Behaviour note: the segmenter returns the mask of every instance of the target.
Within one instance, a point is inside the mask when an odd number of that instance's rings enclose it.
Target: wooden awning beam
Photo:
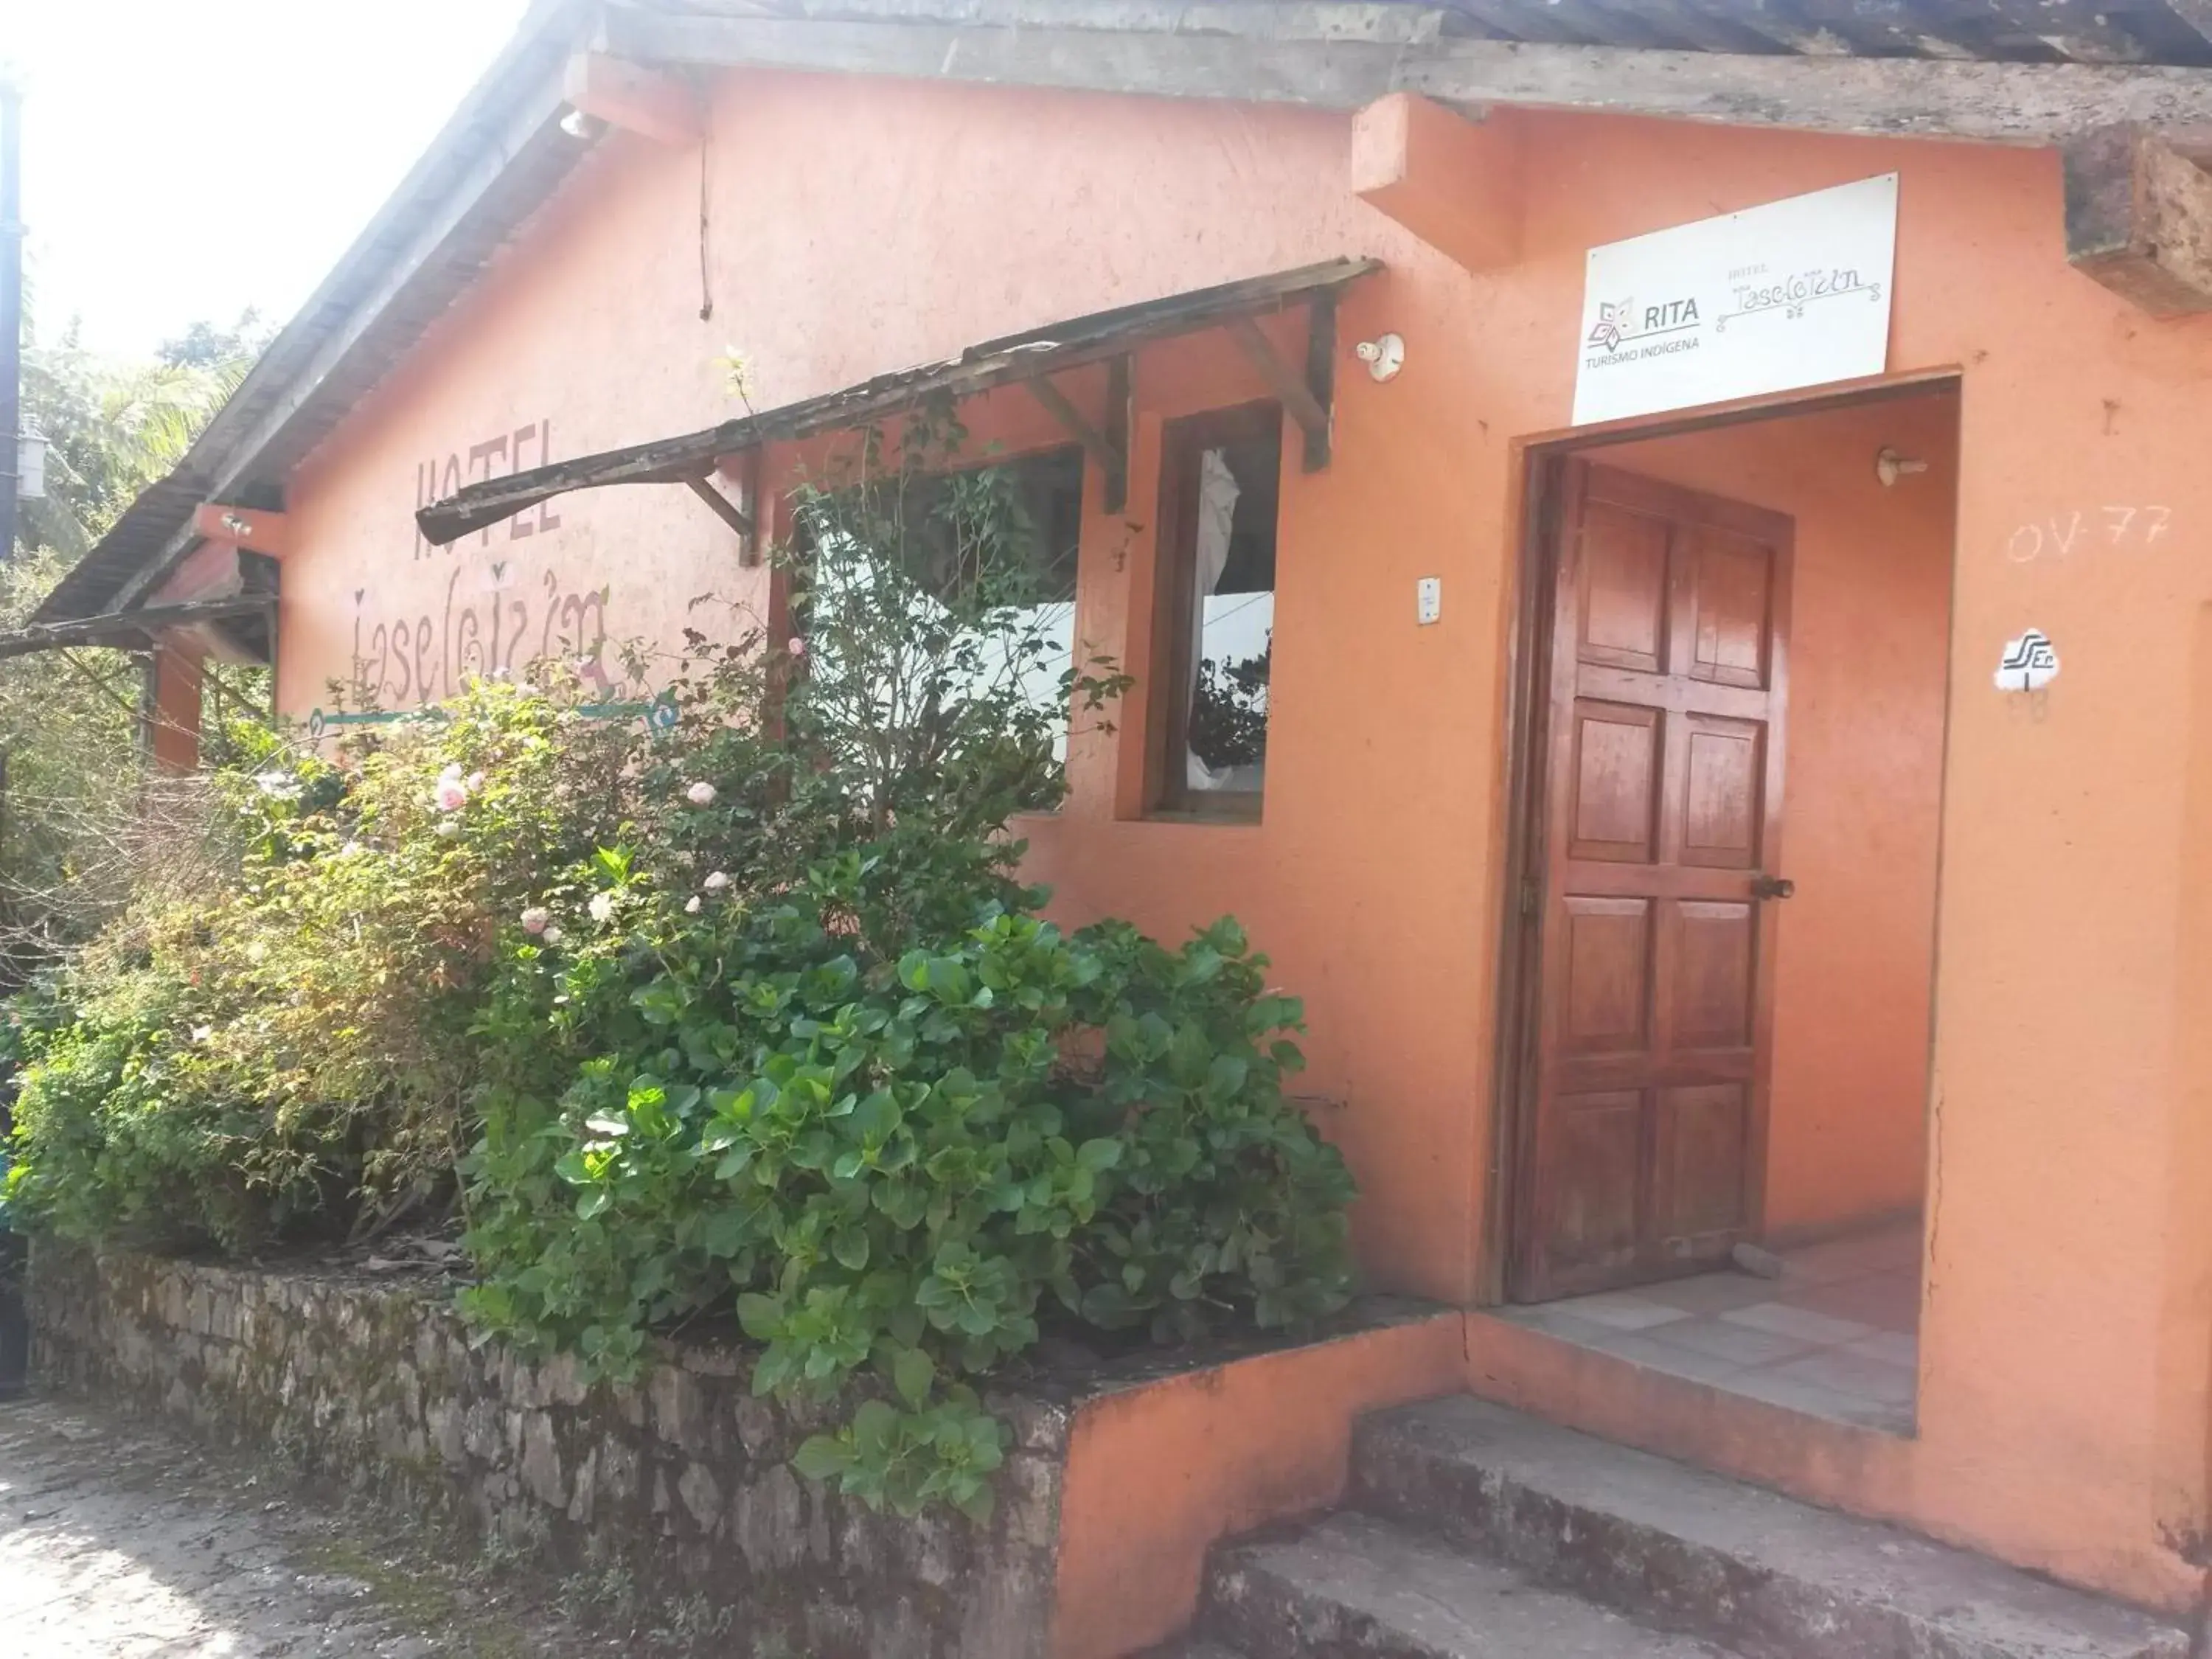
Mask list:
[[[1232,338],[1264,378],[1304,434],[1304,466],[1308,472],[1322,470],[1329,463],[1331,441],[1330,385],[1313,383],[1315,354],[1310,349],[1306,376],[1292,371],[1251,317],[1231,319],[1226,326]],[[1322,308],[1316,307],[1308,320],[1310,330],[1322,327]],[[1327,353],[1322,360],[1326,373]]]
[[[1310,313],[1306,390],[1326,411],[1333,368],[1335,298],[1345,287],[1382,268],[1373,259],[1340,258],[1103,312],[974,346],[954,359],[893,372],[845,389],[723,422],[719,426],[480,481],[417,511],[416,521],[427,540],[441,546],[564,493],[622,483],[691,482],[709,477],[723,461],[758,447],[900,417],[938,397],[962,399],[1091,363],[1108,364],[1109,416],[1105,441],[1119,429],[1126,454],[1128,396],[1127,358],[1138,345],[1218,328],[1232,318],[1303,308]],[[1326,421],[1318,443],[1309,428],[1309,466],[1327,464]]]
[[[709,477],[692,477],[684,481],[688,486],[711,511],[741,538],[749,542],[754,532],[754,520],[745,510],[722,493]]]
[[[1108,418],[1117,428],[1113,435],[1092,424],[1048,377],[1040,376],[1022,382],[1033,397],[1085,448],[1105,477],[1104,511],[1118,514],[1127,507],[1128,469],[1125,409],[1118,420],[1110,409]],[[1114,361],[1126,366],[1125,356]],[[1126,368],[1121,380],[1126,388]]]

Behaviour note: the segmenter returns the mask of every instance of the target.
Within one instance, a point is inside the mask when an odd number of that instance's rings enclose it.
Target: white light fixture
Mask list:
[[[563,133],[580,141],[587,141],[597,137],[604,129],[604,123],[595,117],[580,109],[571,106],[561,117],[558,125]]]
[[[17,492],[20,500],[42,500],[46,497],[45,467],[48,441],[34,430],[25,430],[19,434],[16,461]]]
[[[1875,472],[1880,482],[1886,487],[1893,487],[1901,477],[1927,472],[1929,464],[1925,460],[1905,457],[1893,447],[1886,446],[1879,451],[1875,459]]]
[[[1405,343],[1401,335],[1389,331],[1372,340],[1359,343],[1354,349],[1354,356],[1366,366],[1372,379],[1378,382],[1386,382],[1394,378],[1402,368],[1405,358]]]

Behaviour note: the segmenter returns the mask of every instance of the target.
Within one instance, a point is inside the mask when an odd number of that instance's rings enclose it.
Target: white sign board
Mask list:
[[[1583,425],[1880,374],[1886,370],[1899,178],[1891,173],[1595,248],[1589,252],[1573,419]]]

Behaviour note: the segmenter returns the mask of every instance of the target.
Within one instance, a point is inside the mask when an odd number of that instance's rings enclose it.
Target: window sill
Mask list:
[[[1142,815],[1141,822],[1231,827],[1259,828],[1262,822],[1261,803],[1254,799],[1249,805],[1224,803],[1200,808],[1156,809]]]

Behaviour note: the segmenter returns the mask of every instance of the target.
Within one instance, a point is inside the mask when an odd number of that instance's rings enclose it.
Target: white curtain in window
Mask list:
[[[1235,508],[1242,489],[1221,450],[1208,448],[1200,457],[1194,554],[1194,597],[1190,612],[1191,647],[1184,697],[1186,714],[1194,709],[1200,673],[1206,659],[1206,600],[1214,594],[1225,570],[1230,554]],[[1193,752],[1187,752],[1187,787],[1194,790],[1216,790],[1231,786],[1232,769],[1218,773]]]

